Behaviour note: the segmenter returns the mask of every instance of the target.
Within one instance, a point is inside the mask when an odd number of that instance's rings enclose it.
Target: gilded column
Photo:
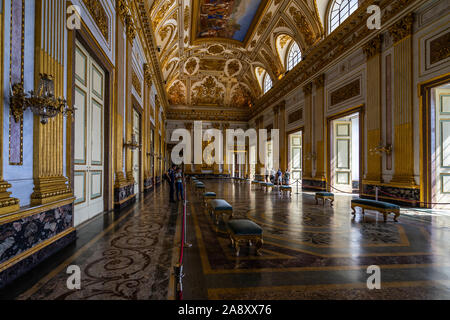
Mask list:
[[[114,189],[120,189],[125,187],[127,183],[123,169],[124,160],[123,153],[124,149],[123,145],[124,141],[123,131],[124,123],[124,117],[126,117],[126,106],[123,105],[123,97],[126,96],[126,89],[123,85],[126,74],[126,62],[128,41],[123,39],[123,32],[126,27],[124,22],[127,11],[127,7],[123,7],[122,1],[118,1],[118,13],[116,39],[117,64],[115,70],[116,78],[117,80],[114,85],[114,87],[117,93],[117,99],[115,99],[114,125],[115,137],[114,149],[115,151],[115,163],[114,170],[115,174]]]
[[[288,157],[286,145],[286,129],[285,108],[286,103],[287,102],[283,101],[279,104],[279,117],[278,121],[279,123],[278,127],[279,131],[279,136],[280,158],[280,167],[283,172],[287,169],[287,157]]]
[[[259,159],[259,151],[257,157],[258,159],[256,166],[256,174],[258,174],[264,177],[265,173],[265,164],[261,163],[261,160],[263,160],[265,163],[265,159],[261,159]],[[258,147],[257,149],[259,150],[259,142],[261,138],[259,135],[259,130],[262,129],[264,121],[264,117],[262,114],[260,117],[256,119],[256,129],[258,137]]]
[[[3,72],[1,72],[0,77],[0,88],[2,88],[0,91],[0,100],[2,103],[0,103],[0,139],[1,143],[0,150],[0,215],[10,213],[18,210],[20,205],[18,199],[10,197],[11,192],[6,191],[12,186],[8,182],[3,179],[3,148],[4,144],[3,135],[3,128],[4,122],[3,113],[3,98],[4,100],[3,93],[4,84],[3,79]],[[4,64],[4,58],[3,54],[4,50],[4,32],[3,28],[4,22],[4,0],[2,6],[0,13],[0,65],[3,66]]]
[[[381,144],[381,59],[381,36],[377,36],[377,37],[369,41],[363,48],[365,54],[367,59],[367,100],[366,108],[367,116],[367,148],[370,154],[368,158],[366,174],[364,184],[376,184],[381,182],[381,174],[382,158],[380,154],[369,151],[374,149]]]
[[[213,174],[217,175],[220,174],[220,166],[218,162],[216,160],[213,165]],[[214,129],[220,130],[220,123],[214,123],[213,126]],[[214,155],[217,156],[216,154]],[[216,153],[216,149],[215,152]]]
[[[150,102],[150,98],[152,83],[152,77],[150,65],[145,62],[143,66],[144,74],[144,105],[143,130],[144,134],[143,147],[142,151],[144,162],[144,185],[146,189],[150,188],[152,185],[151,181],[152,175],[150,171],[151,160],[150,155],[151,150],[150,141],[150,131],[151,129],[149,120],[152,108]]]
[[[311,158],[312,150],[312,109],[311,111],[312,105],[312,83],[309,83],[303,87],[305,106],[304,108],[305,112],[305,125],[303,146],[304,148],[304,157],[303,174],[303,178],[310,179],[312,178],[312,156]]]
[[[324,88],[325,78],[325,74],[322,74],[314,80],[315,90],[316,90],[315,101],[315,115],[313,121],[314,125],[313,126],[315,142],[316,164],[316,172],[315,176],[316,180],[325,181],[325,164],[324,129],[324,115],[325,101],[324,96],[325,92]]]
[[[413,64],[412,35],[413,14],[409,14],[390,28],[389,30],[394,42],[394,113],[394,143],[395,173],[392,182],[400,184],[403,186],[415,186],[414,175],[414,150],[413,129],[413,72],[412,68]]]
[[[222,173],[225,174],[229,174],[229,166],[227,163],[227,143],[228,143],[226,135],[226,129],[227,131],[230,127],[228,123],[226,123],[222,125],[223,139],[223,168]]]
[[[73,193],[63,172],[64,142],[63,138],[64,134],[64,122],[63,115],[59,113],[56,117],[49,119],[47,124],[42,124],[40,117],[35,116],[33,130],[34,134],[33,139],[33,167],[34,191],[31,196],[31,206],[44,204],[67,198],[72,197]],[[40,74],[46,74],[52,77],[54,81],[55,97],[63,97],[64,93],[64,45],[65,41],[64,36],[65,23],[58,23],[60,17],[65,17],[65,6],[60,6],[51,11],[43,10],[43,6],[42,1],[36,1],[35,12],[36,21],[35,36],[35,87],[39,84],[41,78]],[[46,24],[49,27],[43,28],[39,27]],[[54,23],[48,24],[49,20]],[[70,122],[71,117],[67,118]]]
[[[132,136],[133,116],[132,112],[133,108],[132,101],[132,97],[130,93],[132,88],[132,53],[133,43],[136,35],[136,31],[134,25],[131,15],[127,14],[124,19],[126,30],[127,39],[126,62],[126,130],[126,140],[127,142],[132,140]],[[125,167],[127,183],[130,185],[136,183],[133,175],[133,167],[132,150],[129,148],[127,148],[125,153],[126,157]],[[135,190],[134,190],[136,194],[140,190]]]

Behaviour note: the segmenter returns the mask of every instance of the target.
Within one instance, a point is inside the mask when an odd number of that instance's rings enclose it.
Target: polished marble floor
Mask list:
[[[216,192],[218,196],[233,205],[235,218],[247,218],[259,224],[264,229],[264,244],[261,256],[255,256],[254,247],[243,245],[240,257],[235,257],[227,236],[224,223],[217,225],[205,211],[200,198],[194,194],[192,187],[188,187],[188,216],[187,235],[192,247],[185,249],[184,299],[450,299],[450,215],[431,211],[403,210],[398,223],[394,223],[391,216],[385,224],[382,215],[367,211],[364,220],[360,214],[352,220],[349,195],[337,195],[334,207],[315,205],[313,193],[293,193],[292,198],[281,197],[275,190],[267,193],[247,184],[238,184],[223,180],[204,180],[207,190]],[[14,283],[8,293],[0,292],[0,298],[37,299],[172,299],[174,294],[172,268],[179,254],[178,240],[180,236],[181,204],[167,204],[167,186],[163,186],[140,200],[132,207],[120,214],[100,216],[78,230],[79,241],[43,264],[37,270]],[[82,271],[81,290],[68,291],[66,270],[68,265],[79,265]],[[381,290],[367,290],[367,266],[376,265],[381,268]]]

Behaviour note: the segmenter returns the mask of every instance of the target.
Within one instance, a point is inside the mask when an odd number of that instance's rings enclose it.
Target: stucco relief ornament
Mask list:
[[[226,69],[227,72],[226,72],[228,76],[233,76],[237,74],[241,69],[241,65],[240,65],[239,61],[235,60],[232,60],[228,62]]]
[[[190,75],[193,75],[198,68],[198,61],[194,58],[190,58],[185,65],[185,72]]]
[[[223,101],[224,97],[224,89],[217,84],[215,79],[211,76],[208,76],[200,85],[196,86],[193,90],[193,100],[192,98],[194,104],[219,104]]]

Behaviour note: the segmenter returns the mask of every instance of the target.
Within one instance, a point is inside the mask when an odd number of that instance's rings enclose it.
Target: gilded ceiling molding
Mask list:
[[[340,30],[345,30],[345,32],[333,32],[333,34],[323,39],[318,45],[313,47],[304,60],[295,67],[279,81],[274,84],[274,88],[268,93],[262,96],[251,111],[251,118],[255,117],[271,105],[296,88],[300,86],[309,79],[323,70],[331,63],[337,60],[342,55],[356,46],[372,34],[379,33],[379,30],[367,31],[366,16],[367,7],[375,3],[379,5],[383,13],[382,18],[382,26],[388,25],[391,20],[408,7],[417,1],[406,0],[401,0],[394,2],[387,0],[365,0],[352,16],[344,21],[338,28]]]
[[[366,56],[367,59],[369,59],[374,56],[381,53],[382,43],[382,39],[381,35],[378,35],[363,46],[363,51]]]
[[[412,27],[414,20],[414,14],[410,13],[392,26],[393,27],[389,28],[389,32],[393,39],[394,43],[396,43],[411,35],[412,33]]]
[[[301,14],[301,11],[294,7],[290,7],[289,12],[292,16],[298,28],[303,36],[306,43],[306,44],[310,46],[314,44],[316,40],[316,38],[313,31],[311,26],[304,15]]]

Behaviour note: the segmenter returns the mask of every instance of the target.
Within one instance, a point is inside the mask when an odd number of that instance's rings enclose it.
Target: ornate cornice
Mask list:
[[[389,32],[394,42],[395,43],[396,43],[411,35],[412,33],[412,28],[414,20],[414,14],[410,13],[392,26],[393,27],[389,28]]]
[[[382,26],[386,26],[387,29],[391,20],[408,7],[413,6],[417,6],[418,1],[410,0],[400,0],[393,2],[390,0],[367,0],[361,3],[359,8],[334,31],[322,41],[313,46],[301,62],[280,80],[276,82],[271,90],[257,101],[250,115],[250,120],[259,114],[295,89],[301,86],[317,74],[324,71],[327,67],[348,51],[352,50],[374,34],[383,32],[379,30],[367,30],[367,7],[376,3],[382,10]]]

